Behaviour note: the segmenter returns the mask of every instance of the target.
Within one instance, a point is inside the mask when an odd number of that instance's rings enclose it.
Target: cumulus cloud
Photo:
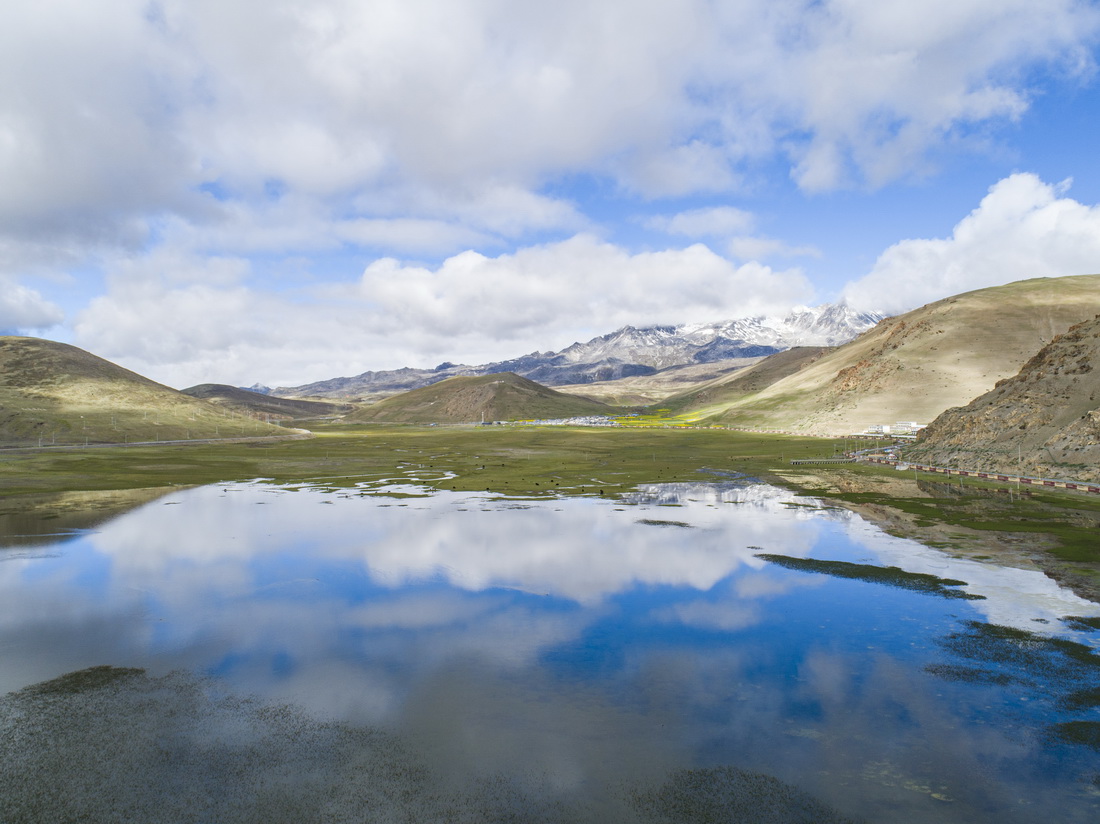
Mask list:
[[[461,205],[488,182],[520,201],[560,174],[595,174],[651,196],[731,189],[753,163],[785,157],[798,184],[813,191],[856,183],[878,184],[920,171],[930,150],[986,121],[1017,119],[1029,104],[1032,70],[1052,67],[1068,77],[1087,74],[1098,29],[1096,6],[1076,0],[925,0],[884,4],[873,0],[759,0],[743,3],[563,0],[551,6],[490,0],[384,2],[267,0],[55,0],[9,9],[0,38],[0,233],[76,236],[89,243],[132,242],[133,222],[170,214],[196,219],[218,214],[199,187],[216,182],[225,196],[259,209],[275,188],[316,201],[331,218],[439,218],[412,211],[415,198],[394,201],[388,214],[376,210],[395,191],[416,191]],[[507,234],[563,218],[523,208],[497,211]]]
[[[63,313],[59,307],[43,298],[41,294],[12,280],[0,277],[0,334],[15,334],[46,329],[61,323],[64,318]]]
[[[812,297],[812,288],[799,270],[775,270],[754,262],[738,266],[703,245],[635,254],[585,233],[560,242],[532,246],[494,257],[471,251],[455,254],[433,268],[384,257],[368,265],[356,283],[318,283],[307,295],[277,295],[248,285],[246,264],[238,259],[224,260],[210,270],[203,258],[132,260],[116,263],[109,293],[94,300],[79,317],[76,328],[79,345],[178,387],[205,381],[294,384],[372,369],[433,365],[443,360],[477,363],[514,357],[535,349],[565,346],[626,324],[701,321],[782,311]],[[201,269],[189,283],[186,272]]]
[[[389,308],[392,323],[429,327],[449,336],[468,334],[471,326],[502,340],[516,340],[536,329],[553,329],[566,317],[573,328],[610,329],[628,322],[641,323],[700,320],[762,313],[789,305],[795,295],[810,295],[810,286],[800,272],[777,272],[756,263],[738,267],[700,243],[681,249],[633,254],[588,235],[578,235],[566,241],[527,248],[491,259],[472,251],[449,258],[436,269],[404,265],[387,258],[368,266],[359,285],[363,297],[380,301]]]
[[[846,287],[844,296],[854,305],[898,313],[956,293],[1030,278],[1096,273],[1100,268],[1100,205],[1088,206],[1065,196],[1070,182],[1052,186],[1033,174],[1017,173],[993,185],[978,207],[956,225],[950,238],[902,240],[889,248],[879,257],[870,273]]]
[[[887,183],[927,172],[943,147],[965,145],[970,132],[1023,117],[1037,84],[1088,78],[1100,28],[1100,10],[1084,0],[747,0],[733,4],[708,0],[559,0],[555,5],[473,0],[47,0],[6,9],[0,53],[0,277],[104,269],[112,285],[79,315],[78,340],[175,382],[216,376],[297,381],[331,372],[454,358],[495,359],[526,345],[551,346],[627,323],[713,319],[806,299],[810,290],[801,274],[749,262],[736,266],[711,248],[744,261],[813,253],[754,233],[749,219],[733,210],[672,216],[664,231],[711,244],[638,254],[601,242],[584,198],[600,189],[625,200],[741,191],[778,167],[807,192]],[[301,258],[303,270],[317,272],[311,254],[394,255],[368,267],[360,282],[269,291],[263,260]],[[13,289],[7,308],[14,319],[43,324],[60,316],[46,298]]]
[[[775,83],[792,83],[792,91],[781,97],[808,136],[791,144],[792,176],[805,191],[827,190],[855,179],[876,187],[890,180],[927,171],[928,153],[946,140],[964,140],[975,126],[993,120],[1017,120],[1029,106],[1031,91],[1027,84],[1027,65],[1047,61],[1068,75],[1092,72],[1090,46],[1097,33],[1096,7],[1073,0],[1058,0],[1041,8],[1025,0],[995,3],[984,0],[936,0],[930,3],[879,3],[872,0],[843,0],[813,5],[796,26],[793,44],[766,91],[775,92]]]

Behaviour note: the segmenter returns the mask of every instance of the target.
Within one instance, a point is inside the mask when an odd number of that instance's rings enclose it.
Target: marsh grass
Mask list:
[[[316,438],[300,441],[179,445],[8,454],[0,467],[0,491],[6,494],[45,491],[134,488],[173,484],[201,484],[263,478],[284,484],[305,483],[321,478],[333,486],[352,486],[365,475],[400,478],[423,474],[426,485],[463,491],[489,491],[507,494],[557,494],[556,488],[579,494],[610,495],[646,482],[703,480],[706,466],[722,472],[750,465],[754,469],[777,465],[784,450],[815,448],[816,439],[785,439],[765,435],[748,437],[719,430],[652,430],[516,427],[459,427],[345,426],[318,430]]]
[[[1068,639],[1043,635],[1016,628],[967,620],[959,630],[938,639],[937,644],[968,664],[937,664],[926,667],[926,672],[951,681],[1006,685],[1034,695],[1030,700],[1047,701],[1063,718],[1052,722],[1046,729],[1046,743],[1081,745],[1100,751],[1100,722],[1092,718],[1100,704],[1100,654],[1087,645]]]
[[[912,516],[916,521],[906,536],[924,540],[933,526],[958,526],[963,532],[1035,536],[1035,554],[1063,580],[1072,580],[1082,593],[1100,591],[1100,501],[1076,493],[1043,493],[1021,498],[995,492],[995,485],[969,482],[963,487],[912,480],[891,469],[866,465],[814,466],[811,472],[792,467],[789,460],[828,453],[829,439],[696,428],[663,428],[640,418],[637,426],[616,428],[341,425],[318,426],[314,437],[306,440],[241,442],[10,452],[0,460],[0,495],[11,507],[22,505],[14,496],[36,493],[154,488],[262,479],[279,484],[352,488],[366,480],[390,479],[396,484],[414,483],[425,489],[483,492],[517,499],[567,495],[615,497],[643,483],[706,481],[736,473],[776,483],[806,495],[860,507],[871,506]]]

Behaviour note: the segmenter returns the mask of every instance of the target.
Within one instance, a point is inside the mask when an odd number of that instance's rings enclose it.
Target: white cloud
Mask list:
[[[874,185],[922,171],[930,151],[976,124],[1017,118],[1027,109],[1036,68],[1074,77],[1087,75],[1098,30],[1097,8],[1079,0],[915,0],[885,4],[874,0],[757,0],[741,3],[564,0],[551,6],[492,0],[378,0],[235,0],[55,0],[7,9],[0,49],[0,235],[40,233],[90,244],[134,243],[134,224],[169,214],[210,221],[209,203],[195,193],[200,184],[215,182],[234,199],[262,212],[273,182],[293,196],[315,200],[321,218],[440,219],[399,202],[388,214],[375,207],[395,190],[420,190],[455,204],[474,199],[487,180],[518,203],[561,175],[592,173],[649,196],[728,190],[756,163],[788,157],[792,175],[808,191],[864,182]],[[498,208],[485,227],[511,237],[531,226],[559,225],[569,216],[533,202],[520,209]]]
[[[812,290],[799,272],[778,272],[755,263],[737,267],[699,243],[684,249],[634,254],[585,234],[566,241],[527,248],[492,259],[471,251],[450,258],[436,269],[404,266],[392,260],[381,260],[366,268],[360,286],[363,296],[382,301],[400,324],[430,327],[448,335],[465,335],[472,327],[501,340],[530,339],[539,329],[551,334],[564,322],[574,329],[608,330],[627,323],[684,322],[761,313],[787,306]]]
[[[719,237],[742,233],[753,228],[755,223],[755,217],[749,212],[732,207],[714,207],[685,211],[672,216],[655,216],[645,221],[647,227],[671,234],[678,234],[694,238],[709,237]]]
[[[1047,184],[1033,174],[1017,173],[996,183],[974,211],[956,225],[950,239],[905,239],[884,251],[869,274],[845,288],[845,296],[853,305],[898,313],[953,294],[1028,278],[1096,273],[1100,268],[1100,205],[1089,206],[1064,196],[1069,182],[1056,186]]]
[[[809,139],[791,144],[792,176],[807,191],[827,190],[856,179],[877,186],[894,179],[927,171],[927,154],[948,139],[964,139],[969,128],[991,120],[1017,120],[1027,108],[1032,91],[1026,82],[1029,63],[1049,62],[1068,75],[1092,72],[1090,48],[1097,34],[1097,8],[1074,0],[1059,0],[1039,6],[1029,1],[939,0],[929,3],[883,3],[872,0],[844,0],[816,5],[795,28],[796,43],[785,56],[773,82],[790,84],[791,91],[779,98],[792,109],[796,125],[808,131]],[[764,90],[775,93],[774,83]]]
[[[777,239],[760,236],[742,236],[732,238],[726,246],[732,258],[743,260],[764,260],[779,257],[821,257],[821,252],[814,246],[792,246]]]
[[[469,250],[428,268],[385,257],[369,265],[358,282],[320,284],[307,296],[278,295],[251,287],[242,260],[226,259],[208,268],[205,259],[182,256],[129,260],[115,264],[109,293],[94,300],[77,319],[77,344],[176,387],[205,382],[295,384],[373,369],[434,365],[443,360],[477,363],[517,356],[533,349],[557,348],[628,324],[699,321],[780,311],[812,298],[812,289],[799,270],[779,271],[754,263],[736,266],[703,245],[636,254],[583,233],[563,242],[528,247],[492,258]],[[197,270],[190,283],[185,273]]]
[[[807,191],[882,183],[927,172],[942,146],[965,144],[970,130],[1024,116],[1035,86],[1088,78],[1100,25],[1096,4],[1074,0],[746,0],[736,3],[701,0],[561,0],[554,4],[469,0],[46,0],[6,8],[0,45],[0,275],[13,279],[106,268],[116,282],[80,315],[77,337],[105,355],[142,361],[165,379],[279,375],[293,381],[334,371],[457,357],[490,359],[631,323],[712,319],[748,310],[808,298],[805,278],[752,263],[737,267],[703,245],[635,256],[585,235],[534,247],[535,242],[600,230],[581,211],[597,189],[630,199],[736,191],[779,167]],[[309,255],[350,249],[417,259],[453,256],[429,269],[381,260],[356,288],[319,289],[307,305],[259,287],[260,259],[301,255],[303,271],[316,272]],[[740,259],[813,253],[736,227],[736,211],[670,217],[667,232],[721,240]],[[12,290],[8,313],[40,324],[60,316],[44,297]],[[345,336],[345,353],[325,367],[334,336]]]
[[[669,234],[675,234],[695,238],[712,238],[725,241],[724,245],[732,258],[744,261],[760,261],[777,257],[820,256],[820,251],[811,246],[792,246],[777,239],[751,234],[756,225],[756,218],[752,213],[732,207],[725,206],[690,210],[670,216],[653,216],[644,221],[645,227]]]
[[[494,238],[444,221],[412,218],[395,218],[373,219],[362,218],[340,222],[335,230],[341,238],[359,245],[415,253],[443,253],[464,247],[492,245]]]
[[[60,324],[65,317],[59,307],[46,300],[36,291],[28,288],[8,278],[0,277],[0,334],[5,334],[41,330]]]

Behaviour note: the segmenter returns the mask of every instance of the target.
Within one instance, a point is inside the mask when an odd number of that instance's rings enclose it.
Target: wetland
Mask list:
[[[976,488],[964,496],[875,471],[794,476],[784,458],[823,448],[809,439],[741,438],[711,432],[573,432],[380,429],[324,433],[314,441],[8,455],[0,472],[0,661],[0,819],[7,821],[733,821],[1092,822],[1100,815],[1100,605],[1087,596],[1091,563],[1055,554],[1091,528],[1088,500],[1016,501]],[[1049,533],[1010,527],[1039,512],[1051,522]],[[916,541],[921,525],[937,516],[937,541]],[[896,503],[894,523],[867,510]],[[1001,535],[1014,537],[1004,558],[996,555]]]

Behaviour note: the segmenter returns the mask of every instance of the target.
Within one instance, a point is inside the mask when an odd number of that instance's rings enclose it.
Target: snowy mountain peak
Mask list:
[[[584,343],[575,343],[558,353],[564,362],[574,364],[613,360],[643,365],[659,369],[674,365],[764,354],[798,346],[830,346],[845,343],[876,324],[884,316],[871,312],[858,312],[843,303],[810,307],[796,307],[783,317],[758,316],[706,323],[642,327],[626,326]]]
[[[848,341],[870,328],[883,319],[884,315],[874,312],[859,312],[851,308],[844,302],[834,304],[827,304],[817,307],[796,307],[776,325],[793,338],[799,338],[799,342],[790,345],[837,345]]]

